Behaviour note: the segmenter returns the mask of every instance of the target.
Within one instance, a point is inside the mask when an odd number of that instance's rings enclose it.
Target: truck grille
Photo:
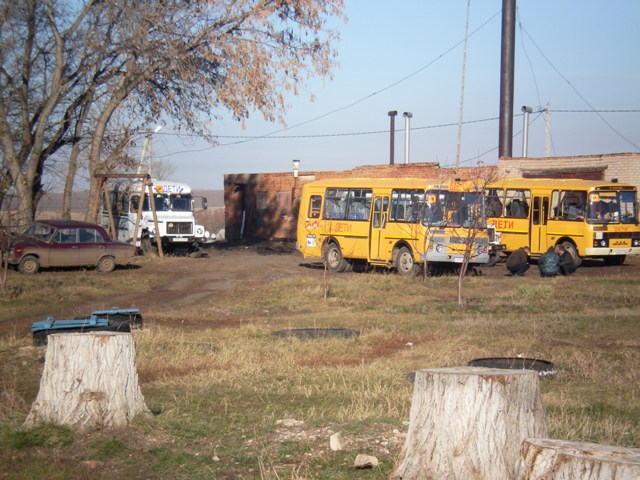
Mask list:
[[[167,222],[167,234],[182,235],[191,235],[193,232],[193,224],[190,222]]]

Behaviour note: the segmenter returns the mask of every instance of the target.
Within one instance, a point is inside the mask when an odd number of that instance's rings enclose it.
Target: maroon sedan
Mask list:
[[[31,224],[24,233],[13,241],[9,256],[9,264],[17,268],[21,273],[34,274],[41,268],[77,266],[95,266],[98,271],[107,272],[113,271],[116,265],[127,264],[134,253],[135,247],[129,244],[112,240],[103,227],[90,223],[71,220],[41,220]]]

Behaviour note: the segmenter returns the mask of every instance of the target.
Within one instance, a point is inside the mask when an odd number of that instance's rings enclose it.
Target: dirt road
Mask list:
[[[324,273],[320,263],[304,259],[289,244],[271,244],[220,246],[212,248],[201,258],[169,257],[163,260],[159,259],[137,258],[131,268],[120,269],[108,275],[120,276],[123,282],[132,282],[132,287],[128,293],[96,301],[76,303],[58,303],[58,312],[41,311],[36,314],[36,318],[23,318],[0,324],[0,335],[16,330],[16,323],[20,324],[18,329],[27,333],[33,321],[41,320],[52,313],[56,318],[61,310],[68,318],[86,314],[97,309],[117,307],[124,308],[140,308],[143,312],[158,311],[163,308],[174,311],[182,306],[192,307],[202,303],[209,303],[218,294],[231,292],[235,295],[249,297],[255,285],[286,278],[310,276],[321,279]],[[585,281],[590,278],[603,276],[637,278],[640,274],[640,259],[630,257],[623,266],[605,267],[601,261],[585,261],[573,277],[577,281]],[[138,291],[133,287],[137,281],[145,278],[161,276],[167,279],[150,293]],[[494,267],[478,269],[481,276],[504,278],[504,282],[523,281],[505,276],[504,263]],[[75,272],[67,270],[63,272],[46,271],[37,275],[61,276],[60,281]],[[538,272],[535,263],[527,273],[527,277],[538,277]],[[21,275],[12,271],[11,275]],[[191,327],[199,327],[194,323]]]

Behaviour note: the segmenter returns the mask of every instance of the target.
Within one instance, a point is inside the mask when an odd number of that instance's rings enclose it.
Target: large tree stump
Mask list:
[[[24,423],[24,427],[32,427],[38,424],[49,422],[80,430],[126,426],[137,415],[151,416],[138,384],[138,377],[135,362],[135,344],[131,333],[109,332],[82,333],[53,334],[49,337],[39,392]]]
[[[628,448],[595,444],[542,438],[544,439],[527,439],[523,442],[521,452],[526,465],[525,480],[636,480],[640,479],[640,449]]]
[[[414,390],[410,414],[409,428],[406,440],[390,478],[406,480],[429,479],[471,479],[502,480],[522,478],[524,464],[520,456],[520,445],[525,438],[546,436],[547,429],[543,406],[540,398],[538,373],[526,370],[510,370],[469,367],[420,370],[416,372]]]

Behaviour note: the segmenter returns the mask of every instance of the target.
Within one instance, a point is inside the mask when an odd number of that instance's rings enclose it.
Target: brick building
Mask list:
[[[387,178],[410,177],[437,179],[461,178],[470,179],[477,177],[478,168],[440,168],[438,163],[410,163],[405,164],[362,166],[350,170],[303,172],[296,178],[289,172],[254,174],[228,174],[224,176],[225,232],[227,240],[252,239],[295,239],[298,201],[304,182],[333,178],[351,178],[366,177]],[[634,184],[640,188],[640,154],[613,154],[573,157],[531,158],[501,158],[496,167],[483,167],[509,177],[525,177],[578,178],[604,180],[618,179],[622,182]]]
[[[536,158],[500,158],[498,165],[500,174],[510,177],[518,177],[533,178],[537,177],[558,178],[577,178],[609,181],[617,178],[620,182],[629,183],[635,185],[640,189],[640,154],[622,153],[617,154],[564,157]]]

